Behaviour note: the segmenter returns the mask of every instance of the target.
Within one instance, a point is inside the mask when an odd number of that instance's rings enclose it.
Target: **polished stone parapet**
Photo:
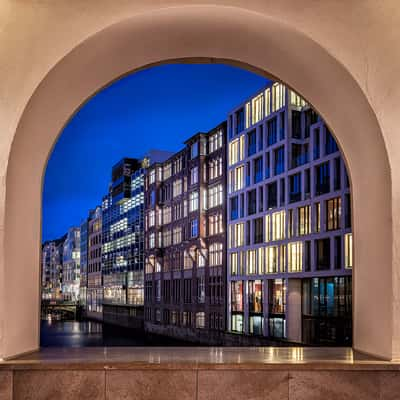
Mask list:
[[[185,347],[139,348],[90,348],[46,349],[0,363],[0,400],[21,399],[118,399],[162,400],[166,399],[195,400],[225,399],[256,400],[295,400],[332,399],[391,400],[400,398],[400,362],[383,361],[357,353],[348,348],[231,348]]]

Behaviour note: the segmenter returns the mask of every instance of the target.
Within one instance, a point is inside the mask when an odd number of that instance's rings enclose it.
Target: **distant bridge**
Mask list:
[[[80,306],[75,302],[51,301],[42,301],[42,306],[41,310],[42,318],[46,318],[49,314],[53,317],[60,316],[60,319],[77,319],[80,313]]]

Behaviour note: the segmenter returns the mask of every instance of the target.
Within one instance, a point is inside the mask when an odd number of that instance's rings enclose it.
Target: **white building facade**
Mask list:
[[[303,99],[280,83],[273,83],[233,110],[228,117],[228,188],[227,217],[228,224],[227,285],[227,316],[228,330],[239,334],[261,336],[307,344],[350,344],[352,335],[352,248],[350,188],[345,166],[336,142],[323,121]]]

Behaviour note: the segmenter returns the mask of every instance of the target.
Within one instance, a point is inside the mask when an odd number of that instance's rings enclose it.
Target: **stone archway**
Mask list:
[[[56,64],[39,85],[25,108],[13,140],[7,169],[4,238],[4,256],[1,261],[0,274],[2,293],[0,315],[2,321],[1,356],[6,357],[37,349],[39,344],[39,262],[42,179],[48,157],[59,133],[75,111],[96,92],[116,78],[147,66],[178,60],[188,62],[226,62],[250,69],[265,75],[275,76],[300,93],[318,110],[335,134],[343,152],[351,178],[354,210],[353,221],[355,245],[354,298],[354,348],[389,359],[400,354],[394,344],[393,285],[391,183],[390,167],[382,135],[373,110],[356,82],[337,60],[315,42],[295,29],[274,19],[238,8],[215,6],[191,6],[163,9],[155,12],[140,14],[113,25],[85,40]],[[377,298],[371,299],[372,292]]]

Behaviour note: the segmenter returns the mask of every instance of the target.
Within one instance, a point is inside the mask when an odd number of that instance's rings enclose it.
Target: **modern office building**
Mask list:
[[[88,223],[88,238],[87,275],[87,294],[86,313],[87,317],[102,320],[103,300],[103,290],[102,275],[101,260],[102,238],[102,208],[99,206],[89,212]]]
[[[88,274],[88,220],[87,218],[80,224],[80,280],[79,299],[79,303],[83,308],[86,313],[87,305],[87,296]]]
[[[69,302],[79,302],[80,284],[80,227],[73,227],[68,230],[67,236],[63,244],[63,256],[62,279],[62,286],[63,300]]]
[[[42,248],[42,300],[53,301],[62,300],[62,274],[63,252],[63,245],[66,238],[65,236],[59,239],[44,242]]]
[[[228,269],[228,330],[245,335],[262,336],[312,344],[350,344],[352,335],[352,242],[349,182],[343,160],[335,140],[322,120],[303,99],[280,83],[273,83],[232,111],[228,117]]]
[[[222,123],[208,133],[198,133],[185,142],[185,147],[162,163],[155,164],[147,170],[145,191],[146,213],[145,242],[146,246],[145,290],[145,331],[187,340],[211,343],[219,341],[221,334],[225,329],[225,263],[226,235],[225,231],[226,147],[226,123]]]
[[[153,151],[141,160],[129,158],[124,158],[112,168],[112,178],[108,194],[103,198],[102,207],[102,248],[101,255],[104,292],[103,297],[103,318],[105,322],[136,328],[141,328],[143,324],[144,284],[144,171],[154,161],[162,160],[170,154],[159,151]]]

